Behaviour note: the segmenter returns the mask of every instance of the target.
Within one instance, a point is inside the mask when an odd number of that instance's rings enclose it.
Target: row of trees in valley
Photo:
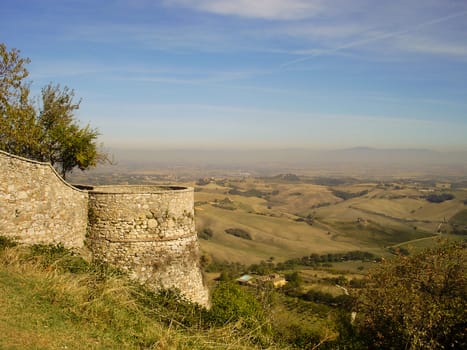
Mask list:
[[[64,177],[75,168],[85,170],[94,166],[98,163],[108,161],[108,156],[99,147],[97,141],[99,134],[98,130],[89,125],[81,126],[75,115],[80,106],[81,100],[76,100],[72,89],[51,83],[42,88],[40,97],[34,100],[30,95],[30,88],[31,82],[27,80],[29,73],[26,67],[30,60],[20,56],[19,50],[15,49],[8,50],[5,44],[0,43],[0,149],[10,153],[41,161],[50,162],[60,173]]]

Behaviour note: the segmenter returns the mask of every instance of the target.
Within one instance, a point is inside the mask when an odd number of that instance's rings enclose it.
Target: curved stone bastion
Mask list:
[[[136,279],[154,289],[167,288],[177,288],[190,300],[208,307],[208,292],[203,280],[199,259],[199,249],[194,220],[194,188],[167,186],[132,186],[100,186],[89,189],[88,224],[88,234],[89,246],[95,258],[109,263],[129,273],[132,278]]]
[[[128,272],[130,276],[144,283],[156,290],[162,288],[176,288],[191,301],[208,307],[208,291],[203,281],[199,260],[199,248],[194,223],[194,192],[192,188],[180,187],[136,186],[105,186],[99,187],[85,186],[75,187],[64,181],[49,163],[39,162],[13,155],[0,150],[0,235],[13,238],[25,244],[61,244],[70,249],[82,249],[87,235],[87,246],[93,252],[94,258],[105,261]]]

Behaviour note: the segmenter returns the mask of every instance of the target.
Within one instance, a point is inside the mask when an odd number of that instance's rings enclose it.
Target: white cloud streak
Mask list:
[[[307,18],[315,16],[320,13],[325,8],[323,0],[196,0],[167,0],[166,3],[170,5],[175,5],[192,8],[198,10],[223,15],[229,15],[252,18],[260,18],[270,20],[290,20]]]
[[[462,43],[454,42],[438,41],[430,38],[404,37],[397,41],[395,45],[402,50],[410,52],[414,52],[456,57],[467,60],[467,42]]]
[[[177,23],[169,27],[156,22],[122,23],[108,23],[104,22],[71,27],[62,35],[64,40],[72,40],[116,44],[129,49],[141,47],[154,50],[174,52],[180,54],[197,52],[218,53],[245,51],[277,55],[288,55],[297,57],[280,65],[282,69],[323,55],[359,55],[366,60],[386,60],[390,51],[399,59],[404,53],[420,53],[453,57],[465,56],[465,48],[461,43],[466,40],[462,25],[453,31],[460,37],[454,40],[450,36],[447,22],[466,16],[465,5],[451,10],[455,12],[429,20],[425,20],[435,13],[443,13],[441,3],[437,1],[431,1],[429,5],[436,4],[428,11],[416,1],[411,1],[406,4],[378,6],[364,0],[354,0],[347,2],[336,0],[325,1],[284,0],[163,0],[163,7],[147,0],[141,0],[148,13],[163,9],[171,11],[183,8],[194,9],[204,13],[228,15],[241,18],[232,18],[227,22],[220,16],[211,16],[208,22],[190,14],[190,21]],[[244,17],[251,18],[270,19],[270,21],[241,21]],[[289,19],[285,21],[272,21],[272,19]],[[430,42],[424,41],[425,37],[430,37]]]
[[[315,51],[310,55],[286,62],[280,66],[283,68],[312,59],[317,56],[322,55],[328,55],[336,53],[340,51],[353,48],[367,45],[373,43],[390,39],[401,37],[413,32],[415,32],[427,27],[444,22],[452,20],[459,17],[463,17],[467,15],[467,11],[463,11],[440,17],[414,25],[406,29],[389,32],[376,32],[373,34],[368,35],[354,41],[349,42],[334,48],[328,49],[319,49]],[[445,50],[437,50],[437,53],[453,53],[453,51]],[[459,50],[457,49],[454,53],[458,54]],[[430,52],[428,49],[424,52]],[[420,46],[419,52],[422,51]]]

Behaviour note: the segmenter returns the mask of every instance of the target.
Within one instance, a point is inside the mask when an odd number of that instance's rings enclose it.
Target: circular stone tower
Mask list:
[[[89,245],[95,258],[104,261],[125,271],[133,278],[156,290],[163,288],[177,288],[187,299],[207,307],[209,303],[208,292],[203,280],[199,259],[199,248],[194,221],[194,192],[192,188],[182,187],[142,186],[99,186],[89,191]]]

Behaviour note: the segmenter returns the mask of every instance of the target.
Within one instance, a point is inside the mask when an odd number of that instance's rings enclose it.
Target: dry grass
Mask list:
[[[415,185],[379,187],[374,183],[365,183],[328,187],[305,183],[288,183],[249,178],[244,180],[230,180],[225,182],[223,186],[211,183],[195,194],[196,201],[200,203],[197,207],[196,219],[198,231],[209,226],[214,232],[214,237],[208,241],[201,240],[202,250],[219,260],[237,261],[249,264],[268,259],[272,256],[279,261],[313,253],[334,252],[354,250],[368,250],[380,255],[384,254],[386,246],[428,237],[436,233],[441,221],[447,220],[464,207],[463,201],[467,196],[465,191],[455,192],[456,199],[439,204],[430,203],[422,197],[428,193]],[[248,231],[253,237],[252,242],[225,235],[224,230],[233,227]],[[333,195],[331,189],[352,193],[359,193],[367,189],[369,194],[343,201]],[[227,197],[233,202],[234,211],[213,207],[210,203]],[[227,194],[233,187],[242,192],[254,190],[264,193],[262,198],[240,195]],[[299,216],[305,216],[309,214],[315,219],[313,226],[295,221]]]
[[[217,208],[205,204],[202,211],[198,211],[196,217],[198,230],[208,227],[214,231],[214,236],[210,241],[201,240],[201,246],[204,251],[209,253],[219,260],[238,261],[245,263],[255,263],[273,256],[278,261],[308,255],[312,252],[328,252],[349,251],[359,249],[357,245],[351,243],[334,241],[331,235],[325,230],[316,226],[311,226],[303,222],[297,222],[285,217],[273,217],[248,213],[238,210],[234,211]],[[225,228],[239,228],[245,230],[251,234],[253,240],[246,240],[225,234]]]
[[[45,267],[35,259],[26,259],[28,248],[16,247],[0,249],[0,348],[5,349],[185,349],[251,349],[256,347],[250,342],[252,335],[245,332],[240,335],[233,324],[222,327],[202,329],[182,326],[175,321],[160,322],[164,309],[152,310],[137,300],[140,287],[118,274],[74,273],[62,272],[55,264]]]

